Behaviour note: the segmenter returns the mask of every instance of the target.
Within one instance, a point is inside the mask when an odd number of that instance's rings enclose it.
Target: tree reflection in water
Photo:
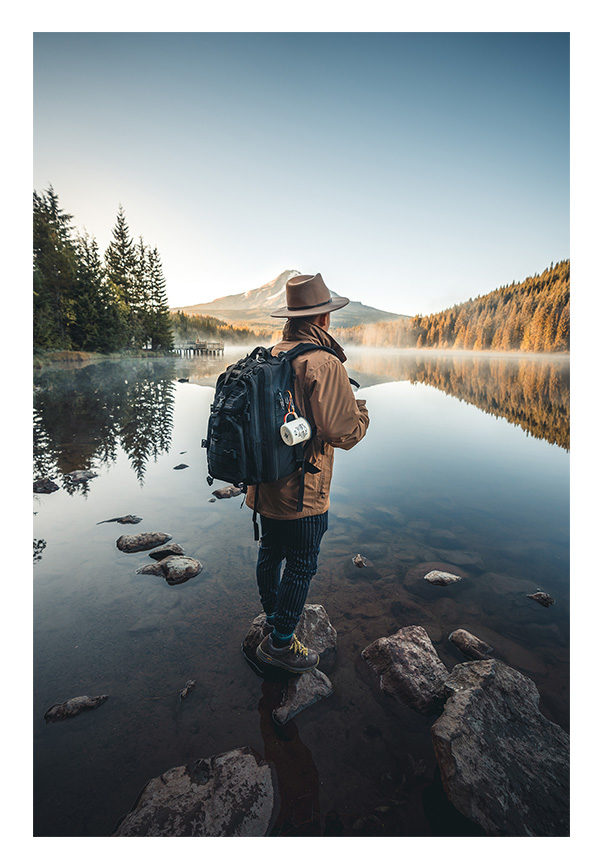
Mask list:
[[[125,366],[121,363],[103,362],[75,370],[60,369],[44,371],[38,376],[34,404],[34,479],[43,476],[62,477],[61,484],[69,492],[86,490],[87,486],[70,484],[64,475],[76,469],[90,469],[94,463],[111,464],[116,460],[118,445],[126,452],[141,484],[149,460],[168,450],[170,446],[173,422],[175,362],[170,359],[155,360],[133,360]]]
[[[455,354],[409,353],[351,348],[349,366],[359,377],[363,386],[385,382],[403,380],[430,385],[446,393],[476,406],[485,412],[504,418],[520,427],[532,436],[568,450],[570,442],[569,429],[570,420],[569,401],[569,356],[531,356],[526,358],[472,353]]]

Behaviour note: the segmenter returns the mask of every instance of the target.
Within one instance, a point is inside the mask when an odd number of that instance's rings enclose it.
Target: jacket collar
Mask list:
[[[342,363],[346,361],[346,356],[342,347],[330,334],[315,323],[307,322],[298,322],[293,319],[289,319],[286,323],[283,330],[283,340],[290,341],[304,341],[332,348]]]

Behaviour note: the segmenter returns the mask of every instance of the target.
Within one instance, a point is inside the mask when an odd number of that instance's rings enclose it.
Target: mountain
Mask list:
[[[285,286],[288,279],[301,273],[294,270],[286,270],[271,281],[258,288],[241,293],[225,296],[206,303],[173,308],[172,312],[182,312],[189,316],[200,316],[209,315],[229,323],[243,322],[256,327],[272,327],[278,322],[269,316],[270,312],[285,304]],[[409,318],[398,314],[381,310],[352,300],[347,306],[332,314],[332,327],[351,327],[359,324],[404,319]],[[338,293],[331,291],[332,297],[339,297]]]

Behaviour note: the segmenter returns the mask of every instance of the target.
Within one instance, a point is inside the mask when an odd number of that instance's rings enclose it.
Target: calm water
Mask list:
[[[308,601],[322,602],[338,631],[338,657],[329,672],[336,694],[302,713],[282,731],[275,731],[270,716],[282,687],[264,682],[249,669],[238,650],[249,621],[260,611],[253,572],[256,553],[249,512],[238,499],[209,503],[205,452],[200,447],[217,372],[244,352],[235,348],[223,359],[110,362],[46,371],[35,378],[35,476],[52,475],[62,489],[50,495],[34,495],[35,829],[36,835],[110,835],[149,778],[190,760],[248,745],[275,764],[282,803],[275,835],[470,835],[478,831],[452,809],[441,790],[428,731],[432,720],[382,700],[373,690],[358,654],[368,643],[407,624],[423,624],[447,666],[465,661],[446,638],[457,627],[467,628],[495,646],[497,656],[536,680],[546,716],[568,729],[568,473],[568,360],[354,350],[346,367],[362,384],[372,420],[366,439],[350,452],[336,453],[330,520]],[[157,577],[134,575],[148,555],[119,553],[114,544],[121,532],[164,530],[205,565],[201,575],[175,588]],[[64,722],[46,725],[42,714],[53,703],[84,693],[111,695],[101,708]],[[425,562],[463,563],[468,578],[450,589],[429,586],[414,568]],[[82,486],[69,486],[62,474],[92,467],[99,476]],[[540,587],[556,598],[556,605],[546,610],[525,596]],[[96,523],[128,512],[144,517],[136,527]],[[177,694],[189,678],[197,679],[196,689],[181,706]],[[350,560],[358,551],[372,562],[370,569],[357,569]]]

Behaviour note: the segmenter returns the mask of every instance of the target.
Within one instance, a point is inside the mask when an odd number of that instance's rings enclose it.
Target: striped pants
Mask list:
[[[321,540],[328,526],[328,511],[323,514],[288,520],[278,520],[261,516],[261,535],[257,566],[257,581],[261,601],[266,614],[274,614],[273,624],[278,634],[287,635],[293,632],[301,615],[308,592],[310,582],[317,570],[317,563]],[[281,565],[285,558],[286,564],[281,576]]]

